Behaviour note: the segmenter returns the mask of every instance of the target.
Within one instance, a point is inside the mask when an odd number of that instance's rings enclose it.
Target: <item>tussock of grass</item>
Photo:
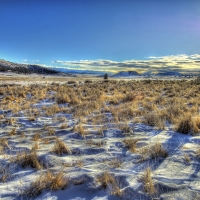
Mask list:
[[[184,116],[178,121],[176,131],[184,134],[187,134],[191,131],[192,127],[192,116],[190,115],[186,115]]]
[[[89,134],[89,132],[88,131],[84,129],[83,125],[79,124],[81,125],[79,125],[76,127],[75,128],[76,132],[77,130],[79,135],[80,134],[83,138],[87,137],[85,136]]]
[[[68,95],[66,94],[61,93],[57,94],[56,98],[56,102],[59,104],[69,103],[70,101],[70,99]]]
[[[158,157],[166,158],[168,156],[168,152],[163,148],[161,143],[159,142],[154,142],[156,143],[146,146],[142,147],[137,149],[137,152],[142,156],[141,161],[145,161],[144,160],[149,158],[153,159],[160,158]]]
[[[164,130],[165,126],[165,120],[162,119],[157,112],[147,112],[145,115],[144,113],[144,117],[142,122],[145,124],[149,125],[150,126],[155,126],[162,130]]]
[[[55,129],[51,128],[49,128],[48,131],[48,135],[51,136],[55,134]]]
[[[60,156],[63,154],[71,154],[71,151],[63,141],[57,138],[53,147],[52,151],[56,154]]]
[[[46,107],[43,109],[46,111],[46,115],[48,116],[52,116],[57,113],[60,112],[60,106],[59,108],[58,104],[54,104],[54,105]]]
[[[122,159],[118,158],[113,158],[112,160],[108,162],[109,163],[107,164],[113,168],[120,168],[123,162]]]
[[[68,185],[69,179],[65,177],[65,175],[63,171],[62,170],[57,173],[53,172],[52,172],[49,170],[47,170],[47,171],[38,177],[23,191],[23,195],[27,196],[28,198],[32,198],[36,197],[41,194],[43,190],[47,190],[54,191],[58,190],[63,189]]]
[[[41,169],[42,167],[42,165],[41,165],[36,152],[36,149],[34,149],[29,152],[23,152],[16,156],[13,161],[17,163],[22,164],[20,165],[24,168],[28,166],[33,167],[31,168]]]
[[[34,135],[32,139],[34,141],[38,141],[41,137],[40,133],[39,132],[35,134]]]
[[[107,172],[105,172],[98,176],[96,180],[97,180],[98,184],[99,182],[101,186],[104,190],[105,189],[109,186],[111,186],[111,193],[117,196],[121,196],[122,193],[120,189],[117,185],[115,178],[110,173],[106,171]]]
[[[126,123],[127,124],[121,124],[119,125],[119,129],[120,129],[122,133],[127,134],[131,134],[129,135],[133,134],[133,131],[131,127]]]
[[[61,123],[60,129],[66,129],[67,127],[67,123],[63,123],[62,125]]]
[[[140,139],[128,138],[122,141],[124,142],[126,147],[128,148],[131,153],[135,153],[136,151],[136,144],[139,140]]]
[[[192,133],[190,134],[195,134],[200,133],[200,118],[199,116],[195,117],[194,116],[193,118],[191,114],[185,114],[183,117],[178,120],[175,130],[178,132],[185,134]]]
[[[149,150],[148,150],[151,157],[151,158],[155,158],[162,157],[164,158],[168,156],[168,155],[167,151],[163,148],[161,143],[160,142],[156,142],[155,144],[149,147]]]
[[[9,133],[9,135],[12,135],[10,136],[15,135],[17,134],[16,129],[17,128],[13,128]]]
[[[91,146],[95,146],[99,147],[103,146],[106,142],[102,140],[98,141],[95,141],[91,139],[86,141],[86,145]]]
[[[0,138],[0,152],[2,153],[4,149],[5,151],[6,147],[10,148],[8,144],[8,140],[5,138]]]
[[[143,186],[144,190],[146,193],[151,195],[155,193],[155,189],[154,182],[152,178],[152,173],[150,168],[147,168],[144,172],[140,180],[143,182]]]

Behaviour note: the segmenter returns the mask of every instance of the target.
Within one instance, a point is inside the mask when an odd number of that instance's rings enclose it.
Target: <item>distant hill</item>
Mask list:
[[[58,67],[60,68],[58,68],[54,67],[56,68],[51,68],[61,72],[73,74],[82,75],[92,75],[103,76],[103,72],[101,71],[87,70],[88,69],[82,70],[73,69],[63,68]]]
[[[76,76],[68,73],[66,73],[60,72],[53,69],[37,65],[29,64],[21,64],[7,61],[3,60],[0,59],[0,72],[4,72],[9,71],[20,74],[29,74],[33,73],[40,74],[54,74],[59,75]]]
[[[135,76],[139,76],[140,74],[138,72],[134,71],[122,71],[118,73],[111,76],[112,77],[124,77]]]
[[[174,71],[168,71],[164,72],[159,72],[154,75],[158,76],[181,76],[182,74],[178,72]]]
[[[163,71],[165,70],[156,71],[158,72],[153,72],[149,70],[145,72],[141,75],[146,76],[180,76],[184,75],[180,73],[181,72],[167,70]]]

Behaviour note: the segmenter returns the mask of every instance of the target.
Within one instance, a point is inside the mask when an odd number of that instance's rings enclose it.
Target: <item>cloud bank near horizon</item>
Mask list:
[[[147,58],[143,60],[125,60],[120,62],[116,61],[103,59],[93,60],[83,60],[63,61],[59,60],[53,61],[50,62],[54,64],[56,64],[58,68],[59,67],[64,67],[70,69],[86,70],[103,71],[115,72],[122,71],[130,71],[132,70],[140,72],[153,71],[151,72],[161,71],[165,71],[169,70],[181,72],[200,72],[200,54],[187,55],[185,54],[181,54],[179,55],[162,56],[156,57],[152,56]]]

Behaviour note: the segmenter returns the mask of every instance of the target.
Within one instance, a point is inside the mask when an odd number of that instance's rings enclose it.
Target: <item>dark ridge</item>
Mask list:
[[[60,75],[69,76],[74,76],[72,77],[76,76],[68,73],[56,71],[56,70],[49,68],[38,65],[30,64],[21,64],[7,61],[3,60],[0,59],[0,72],[9,72],[7,71],[13,72],[19,74],[33,74],[31,73],[42,74]]]

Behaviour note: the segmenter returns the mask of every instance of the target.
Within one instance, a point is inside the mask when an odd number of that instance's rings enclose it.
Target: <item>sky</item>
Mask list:
[[[39,64],[53,67],[70,69],[85,70],[108,71],[115,72],[125,70],[149,71],[150,70],[163,70],[167,69],[174,70],[200,70],[200,0],[137,0],[47,0],[0,0],[0,59],[21,63]]]

